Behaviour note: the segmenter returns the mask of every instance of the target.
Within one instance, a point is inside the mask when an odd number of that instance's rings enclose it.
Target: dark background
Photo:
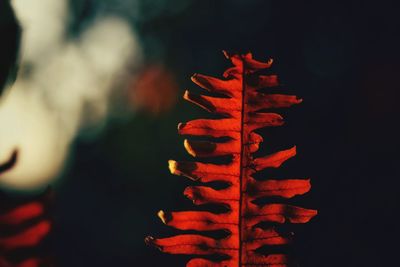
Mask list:
[[[186,88],[196,89],[189,78],[195,72],[219,76],[228,65],[220,50],[252,51],[257,59],[275,58],[273,71],[279,74],[286,92],[293,93],[305,99],[302,104],[285,112],[287,124],[283,127],[264,130],[265,141],[263,145],[265,153],[297,144],[299,154],[275,174],[292,178],[311,177],[313,188],[309,194],[295,199],[299,205],[319,209],[319,215],[308,224],[293,227],[297,234],[293,252],[300,266],[396,266],[399,231],[397,217],[400,192],[398,163],[399,137],[398,125],[400,88],[399,17],[395,4],[378,1],[325,1],[301,3],[297,1],[227,1],[201,0],[195,1],[170,1],[162,12],[145,20],[132,20],[132,24],[137,27],[145,49],[145,59],[149,62],[162,61],[178,79],[181,95]],[[184,187],[191,183],[183,178],[170,175],[167,166],[167,159],[189,159],[182,146],[183,138],[176,135],[177,122],[204,116],[205,112],[179,99],[174,108],[157,116],[144,112],[137,113],[127,121],[110,122],[106,130],[95,141],[79,138],[75,141],[69,166],[55,190],[56,195],[54,209],[55,228],[49,242],[60,267],[159,266],[184,266],[187,257],[165,255],[145,245],[143,240],[146,235],[163,236],[169,235],[174,231],[162,225],[156,216],[158,209],[181,210],[191,208],[191,204],[182,194]],[[129,17],[126,5],[122,8],[104,1],[71,1],[71,35],[78,34],[82,26],[96,14],[107,11]],[[17,45],[16,36],[17,27],[7,26],[10,10],[1,6],[1,81],[5,81]],[[150,12],[153,6],[142,5],[143,10]],[[157,46],[151,45],[150,40],[157,40]]]

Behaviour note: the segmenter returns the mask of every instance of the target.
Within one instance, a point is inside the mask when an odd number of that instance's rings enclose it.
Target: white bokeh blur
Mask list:
[[[69,152],[69,146],[84,125],[100,123],[107,117],[109,111],[110,95],[121,89],[116,85],[121,83],[128,65],[140,64],[140,46],[130,25],[119,17],[99,17],[77,38],[68,41],[65,34],[68,9],[66,0],[13,0],[12,4],[23,31],[20,58],[20,71],[16,81],[0,101],[0,162],[6,162],[15,148],[19,149],[19,158],[15,167],[0,177],[0,186],[11,189],[26,190],[37,189],[46,186],[59,175],[62,170]]]

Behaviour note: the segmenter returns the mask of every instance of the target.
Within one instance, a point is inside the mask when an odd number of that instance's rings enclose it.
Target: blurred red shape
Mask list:
[[[174,107],[177,98],[178,86],[177,82],[173,73],[168,70],[163,66],[159,64],[150,65],[143,70],[139,75],[131,84],[129,90],[129,97],[131,105],[135,109],[144,111],[154,115],[159,115],[163,112],[169,111],[170,109]]]
[[[48,208],[51,195],[51,191],[47,190],[44,194],[25,200],[13,197],[9,197],[4,194],[1,195],[0,204],[0,267],[28,267],[51,266],[49,265],[42,265],[46,262],[40,255],[28,255],[25,253],[20,256],[17,251],[22,250],[31,249],[36,252],[35,248],[39,247],[51,230],[52,224],[48,216]],[[7,171],[13,167],[17,160],[17,152],[14,152],[8,162],[3,165],[3,172]]]

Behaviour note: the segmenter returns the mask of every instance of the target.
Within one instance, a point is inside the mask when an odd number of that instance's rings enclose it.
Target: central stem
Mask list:
[[[244,168],[246,164],[245,160],[247,152],[245,145],[247,141],[245,129],[245,118],[246,112],[245,114],[246,93],[245,88],[246,90],[245,75],[246,71],[244,61],[242,58],[242,71],[243,69],[242,78],[242,90],[241,113],[240,130],[241,128],[240,137],[241,141],[240,145],[241,149],[240,158],[240,166],[239,164],[240,169],[239,182],[239,216],[238,220],[239,220],[238,224],[239,246],[239,267],[241,267],[242,263],[242,257],[243,251],[242,253],[243,233],[243,225],[242,221],[243,213],[245,205],[243,197],[243,193],[245,190],[244,172]]]

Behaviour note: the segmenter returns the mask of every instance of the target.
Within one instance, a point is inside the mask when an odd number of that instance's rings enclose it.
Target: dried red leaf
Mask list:
[[[45,260],[40,257],[35,255],[26,259],[25,257],[15,259],[15,253],[20,249],[25,249],[34,248],[40,245],[51,229],[51,222],[47,217],[48,202],[51,194],[49,190],[42,195],[24,202],[4,196],[0,199],[0,267],[35,267],[44,266]],[[14,152],[10,160],[5,164],[4,171],[10,170],[15,163],[18,155]],[[11,254],[14,254],[13,259],[9,259]]]
[[[39,202],[29,202],[31,203],[24,204],[12,210],[7,212],[4,214],[0,214],[0,223],[3,224],[15,224],[13,225],[19,224],[25,221],[39,216],[43,214],[44,210],[44,209],[43,205]]]
[[[20,249],[33,248],[39,246],[51,230],[51,221],[45,217],[47,217],[46,213],[47,205],[46,201],[47,197],[41,196],[38,199],[29,201],[28,203],[17,204],[8,208],[4,211],[0,209],[0,267],[40,267],[43,261],[40,257],[36,257],[25,259],[19,259],[19,262],[10,262],[7,256]]]
[[[174,254],[187,254],[199,256],[186,264],[191,267],[203,267],[224,266],[228,267],[247,266],[265,266],[284,267],[289,265],[289,256],[284,254],[264,254],[258,250],[265,246],[277,246],[291,243],[291,235],[279,233],[274,227],[265,228],[258,226],[264,221],[272,224],[293,223],[306,223],[317,214],[318,211],[280,203],[255,204],[255,200],[267,197],[289,198],[307,193],[311,187],[309,179],[293,179],[279,180],[269,179],[264,181],[256,180],[252,175],[266,168],[278,168],[285,162],[296,155],[296,147],[291,148],[258,158],[253,158],[253,153],[257,151],[263,138],[253,131],[265,127],[275,127],[284,124],[283,118],[278,114],[264,111],[273,108],[285,108],[302,102],[296,96],[262,93],[259,89],[278,86],[277,75],[258,75],[257,71],[270,67],[273,61],[261,62],[254,60],[251,54],[241,55],[224,53],[235,66],[225,71],[223,79],[197,74],[193,75],[192,81],[201,87],[211,92],[223,95],[225,97],[213,97],[185,92],[184,98],[208,111],[223,116],[219,119],[197,119],[178,125],[178,132],[184,135],[205,136],[217,138],[224,137],[230,140],[223,142],[199,141],[184,140],[184,145],[189,154],[195,157],[213,157],[231,155],[232,161],[226,164],[169,161],[169,168],[172,174],[185,176],[193,180],[205,183],[220,181],[228,185],[223,189],[215,189],[209,186],[188,186],[183,193],[197,205],[215,203],[229,208],[228,212],[218,214],[207,211],[191,211],[169,212],[160,211],[158,215],[165,224],[180,230],[210,231],[223,230],[229,233],[227,237],[219,239],[200,234],[184,234],[158,239],[147,237],[146,242],[155,246],[164,252]],[[218,261],[201,257],[219,254],[223,259]]]

